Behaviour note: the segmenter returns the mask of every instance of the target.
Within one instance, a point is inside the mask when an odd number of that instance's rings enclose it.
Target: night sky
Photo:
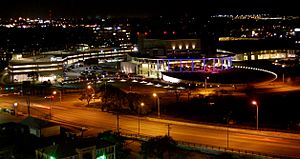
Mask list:
[[[276,0],[253,0],[249,1],[235,0],[193,0],[181,0],[181,2],[173,0],[8,0],[0,3],[0,17],[17,17],[21,16],[26,17],[47,17],[50,9],[54,17],[65,17],[63,16],[71,17],[75,16],[79,17],[86,16],[106,15],[133,16],[141,16],[165,14],[172,15],[191,13],[199,15],[215,14],[220,13],[234,13],[269,12],[271,11],[276,13],[289,14],[297,14],[297,5],[291,0],[280,1]]]

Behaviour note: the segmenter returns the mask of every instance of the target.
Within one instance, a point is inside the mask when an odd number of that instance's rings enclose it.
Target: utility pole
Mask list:
[[[229,125],[230,117],[232,113],[232,111],[230,111],[227,118],[227,124],[226,122],[227,126],[227,148],[229,148]]]
[[[30,96],[28,95],[26,99],[27,99],[27,104],[28,112],[28,116],[30,116]]]
[[[30,87],[31,87],[30,81],[23,81],[22,86],[22,91],[25,92],[26,97],[27,95],[26,99],[28,111],[28,116],[30,116],[30,92],[31,94],[30,89],[31,91]]]
[[[171,136],[170,135],[171,128],[169,122],[167,126],[168,128],[167,136]]]
[[[119,113],[117,109],[117,115],[116,113],[117,117],[117,133],[119,133]]]

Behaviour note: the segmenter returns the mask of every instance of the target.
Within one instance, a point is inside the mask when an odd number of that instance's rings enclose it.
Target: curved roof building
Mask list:
[[[231,68],[232,64],[232,59],[234,54],[229,52],[218,50],[210,52],[204,51],[201,46],[201,39],[180,39],[172,40],[150,39],[145,39],[141,38],[138,45],[139,51],[134,53],[129,53],[127,58],[127,62],[122,62],[121,67],[122,71],[126,73],[133,73],[144,76],[150,78],[157,78],[164,79],[162,72],[215,72]]]

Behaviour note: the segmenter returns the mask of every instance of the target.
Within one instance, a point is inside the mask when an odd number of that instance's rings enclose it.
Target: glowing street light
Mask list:
[[[153,97],[156,98],[157,98],[157,102],[158,112],[158,116],[160,119],[160,100],[157,94],[155,93],[153,93]]]
[[[90,89],[92,88],[91,85],[88,85],[87,88]]]
[[[282,66],[283,70],[282,79],[283,83],[285,83],[284,76],[284,71],[285,65],[283,64]]]
[[[140,110],[143,106],[144,108],[144,103],[142,102],[138,108],[138,134],[140,134]]]
[[[95,92],[94,88],[90,85],[87,85],[87,89],[84,91],[86,91],[85,94],[86,92],[85,96],[87,96],[85,98],[87,99],[88,105],[89,106],[91,100],[94,99],[94,103],[95,101]]]
[[[209,78],[210,77],[206,77],[205,80],[205,91],[207,88],[207,81]]]
[[[14,114],[17,115],[17,109],[18,103],[16,101],[14,104],[13,102]]]
[[[61,103],[62,98],[61,91],[58,91],[60,96],[59,95],[60,103]],[[56,95],[57,93],[57,91],[53,91],[53,93],[51,94]]]
[[[54,103],[54,94],[55,96],[57,92],[55,91],[53,91],[51,96],[50,97],[50,111],[49,116],[50,114],[50,120],[52,117],[52,106]],[[45,98],[46,98],[46,97],[45,96]]]
[[[259,113],[258,109],[258,105],[256,101],[254,100],[251,102],[253,103],[251,104],[256,106],[256,128],[258,131],[258,116],[259,118],[258,114],[259,116],[258,111]]]

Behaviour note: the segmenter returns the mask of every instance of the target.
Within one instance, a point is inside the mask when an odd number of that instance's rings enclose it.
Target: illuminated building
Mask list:
[[[232,58],[234,54],[225,51],[209,52],[204,52],[201,46],[200,39],[177,39],[171,40],[149,39],[141,39],[139,45],[139,52],[129,53],[128,56],[127,61],[121,63],[121,68],[123,72],[128,73],[134,73],[149,78],[158,78],[163,79],[163,72],[216,72],[231,68],[232,64]]]
[[[275,49],[271,50],[272,49],[268,50],[264,50],[254,51],[237,54],[234,56],[233,60],[235,61],[239,61],[256,60],[262,60],[266,59],[270,60],[275,59],[287,59],[298,58],[298,55],[295,53],[299,52],[299,50],[285,49]]]
[[[134,49],[114,48],[104,48],[102,49],[91,49],[83,51],[69,52],[60,51],[44,52],[37,56],[32,57],[24,57],[20,54],[21,55],[14,55],[12,59],[8,65],[8,71],[11,82],[34,81],[38,81],[42,82],[44,81],[48,81],[52,82],[56,80],[63,80],[63,66],[70,65],[76,63],[82,63],[89,59],[94,59],[98,60],[98,63],[111,62],[118,62],[122,61],[126,58],[126,54],[130,52],[134,52]]]

